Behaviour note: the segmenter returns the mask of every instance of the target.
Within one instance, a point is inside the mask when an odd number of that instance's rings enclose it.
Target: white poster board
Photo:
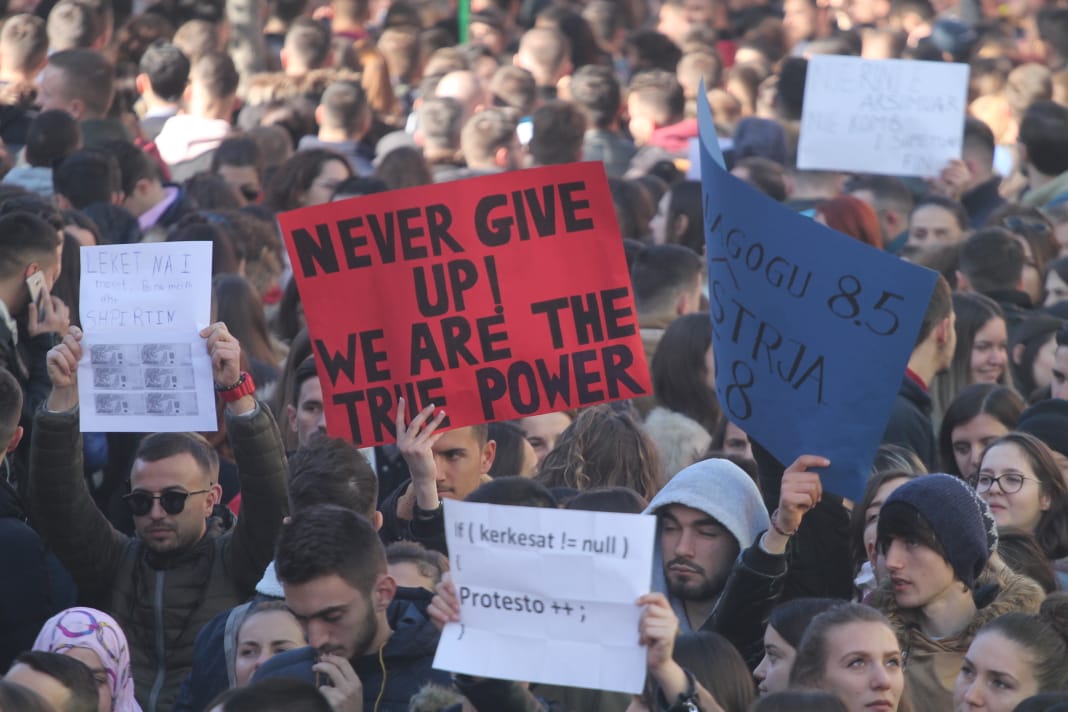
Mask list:
[[[452,578],[460,598],[462,623],[448,624],[441,635],[433,667],[478,676],[639,694],[646,676],[646,649],[637,643],[641,608],[634,602],[650,591],[656,518],[652,516],[506,506],[444,500],[446,527]]]
[[[816,55],[808,60],[797,160],[798,168],[805,170],[829,170],[860,173],[929,177],[939,174],[949,160],[961,157],[969,68],[964,64],[903,60],[870,60],[844,56]]]
[[[216,431],[217,427],[212,366],[200,331],[210,323],[212,245],[207,241],[81,247],[80,317],[84,334],[78,375],[81,425],[82,432],[147,432]]]

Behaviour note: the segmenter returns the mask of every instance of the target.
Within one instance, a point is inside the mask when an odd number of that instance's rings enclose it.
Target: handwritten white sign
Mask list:
[[[939,174],[949,160],[961,157],[969,65],[908,60],[870,60],[845,56],[817,55],[808,60],[797,161],[798,168],[806,170],[827,170],[905,176],[933,176]]]
[[[650,516],[506,506],[444,500],[446,528],[452,576],[461,602],[461,624],[448,624],[440,637],[434,668],[486,677],[634,693],[640,692],[645,681],[645,649],[638,644],[638,628],[641,611],[635,599],[650,591],[656,518]]]
[[[217,427],[211,363],[199,331],[210,323],[211,277],[211,244],[205,241],[81,247],[80,315],[83,329],[83,355],[78,367],[81,428],[84,432],[216,431]]]

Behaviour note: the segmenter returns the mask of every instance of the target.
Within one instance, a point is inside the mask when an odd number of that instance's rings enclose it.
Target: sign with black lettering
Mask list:
[[[328,432],[366,447],[395,440],[394,413],[401,396],[413,415],[430,403],[446,411],[448,428],[561,410],[651,393],[625,259],[602,163],[582,163],[514,172],[373,195],[282,213],[279,218],[302,300],[323,389]]]
[[[969,72],[968,64],[909,60],[873,60],[845,56],[817,55],[808,60],[797,159],[798,168],[809,170],[835,170],[864,173],[928,177],[938,175],[950,159],[961,158]]]
[[[830,229],[783,206],[726,172],[713,158],[707,144],[716,140],[712,122],[701,122],[702,178],[717,390],[725,415],[786,464],[805,453],[829,457],[832,465],[823,475],[823,485],[830,491],[853,499],[861,495],[937,279],[937,273],[911,264]]]

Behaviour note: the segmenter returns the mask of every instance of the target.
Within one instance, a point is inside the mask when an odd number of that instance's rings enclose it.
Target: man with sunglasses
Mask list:
[[[130,476],[130,493],[125,499],[133,515],[136,536],[128,537],[115,530],[93,504],[83,475],[82,446],[78,425],[77,365],[82,354],[81,331],[75,327],[47,356],[52,390],[43,410],[37,412],[31,450],[31,480],[28,495],[32,521],[74,577],[83,600],[109,612],[119,621],[129,640],[137,698],[145,712],[171,709],[181,681],[191,668],[194,642],[199,629],[217,614],[247,600],[273,554],[273,545],[286,512],[286,461],[280,435],[270,412],[256,403],[252,379],[240,370],[241,346],[221,322],[201,331],[211,358],[215,386],[226,407],[226,428],[242,482],[243,508],[235,527],[226,532],[211,515],[221,496],[218,458],[212,446],[198,433],[158,433],[147,436],[138,446]]]

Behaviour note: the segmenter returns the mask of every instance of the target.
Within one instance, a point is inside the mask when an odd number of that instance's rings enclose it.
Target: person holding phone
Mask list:
[[[26,197],[6,200],[0,208],[0,364],[15,376],[24,393],[20,425],[24,430],[23,444],[9,461],[11,469],[8,480],[17,482],[20,490],[24,488],[30,427],[33,413],[47,397],[49,388],[45,365],[46,355],[58,337],[65,335],[70,324],[69,311],[61,300],[49,294],[60,274],[62,242],[58,211],[37,198]]]

